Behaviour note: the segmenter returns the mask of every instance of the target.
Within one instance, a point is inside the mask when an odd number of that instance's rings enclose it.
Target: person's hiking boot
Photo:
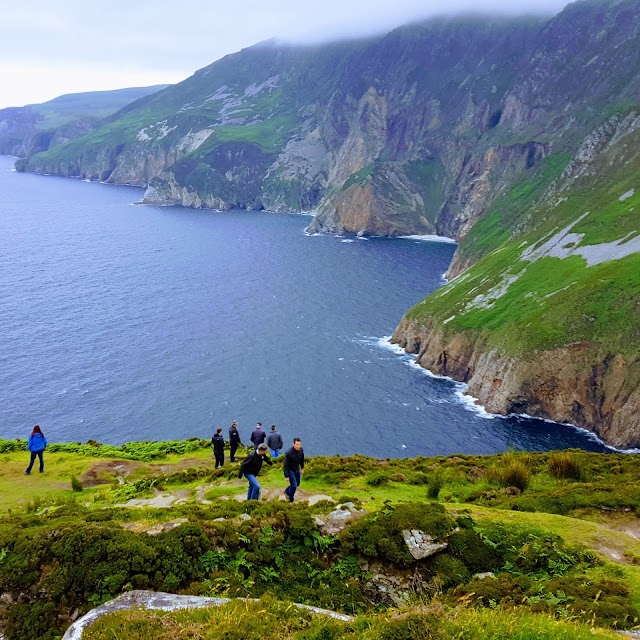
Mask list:
[[[25,475],[30,475],[30,472],[26,470],[24,472]]]

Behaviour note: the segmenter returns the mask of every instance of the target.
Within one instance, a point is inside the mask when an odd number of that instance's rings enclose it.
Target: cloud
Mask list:
[[[316,43],[333,39],[362,36],[386,31],[407,22],[439,14],[471,11],[508,14],[539,13],[556,13],[566,4],[566,0],[540,0],[521,3],[509,0],[325,0],[318,4],[303,3],[298,0],[185,0],[181,2],[114,0],[107,4],[73,0],[57,3],[41,0],[26,0],[4,14],[0,26],[0,60],[11,60],[16,71],[12,72],[8,64],[0,65],[0,107],[47,99],[51,90],[57,95],[91,85],[87,90],[117,87],[98,84],[120,72],[122,80],[120,87],[127,86],[132,78],[149,79],[142,85],[183,79],[222,56],[271,37],[294,43]],[[33,97],[25,98],[26,83],[16,83],[16,76],[30,70],[31,95],[36,96],[38,87],[42,87],[42,98]]]

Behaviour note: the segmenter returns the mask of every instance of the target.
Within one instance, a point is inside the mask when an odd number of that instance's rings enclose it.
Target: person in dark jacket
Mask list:
[[[238,421],[234,420],[229,430],[230,461],[235,463],[235,454],[237,450],[238,446],[242,444],[240,436],[237,427],[237,422]]]
[[[26,475],[30,474],[36,458],[37,456],[39,459],[39,469],[40,473],[44,473],[44,464],[43,453],[47,445],[47,441],[39,426],[35,425],[31,434],[28,439],[28,450],[30,453],[30,464],[24,472]]]
[[[276,459],[279,455],[280,451],[283,447],[283,443],[281,435],[276,431],[276,425],[271,425],[271,431],[267,437],[266,443],[270,450],[271,457]]]
[[[292,504],[297,489],[301,482],[301,477],[304,471],[305,460],[300,438],[294,438],[292,447],[285,452],[284,461],[284,477],[288,480],[290,484],[285,490],[288,499]]]
[[[222,435],[222,428],[218,428],[215,434],[212,439],[213,450],[215,459],[215,468],[222,467],[224,464],[224,439]]]
[[[260,495],[261,488],[256,476],[258,475],[262,467],[263,461],[269,465],[273,464],[267,456],[268,448],[266,444],[260,444],[255,451],[245,458],[240,466],[239,473],[239,478],[245,477],[249,483],[248,487],[247,500],[258,500]]]
[[[266,433],[262,429],[262,423],[258,422],[255,429],[252,433],[250,437],[251,442],[254,444],[254,452],[260,444],[263,444],[266,438]]]

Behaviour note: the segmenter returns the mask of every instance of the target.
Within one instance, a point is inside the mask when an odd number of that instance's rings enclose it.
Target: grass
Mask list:
[[[119,640],[135,636],[139,640],[170,640],[178,634],[185,637],[255,640],[334,640],[356,638],[363,640],[411,640],[457,638],[461,640],[588,640],[620,637],[612,633],[585,625],[552,620],[546,616],[500,609],[482,610],[458,607],[445,612],[436,606],[406,608],[384,616],[361,616],[352,622],[342,622],[301,610],[267,597],[258,602],[234,602],[218,607],[174,612],[136,611],[112,613],[103,617],[82,635],[88,640]]]
[[[193,451],[170,453],[150,461],[87,456],[82,445],[71,443],[71,450],[45,453],[46,474],[23,476],[26,452],[10,450],[16,441],[0,441],[2,453],[0,520],[0,587],[13,590],[5,581],[19,559],[13,544],[19,544],[27,554],[46,554],[48,593],[66,592],[71,575],[58,564],[69,561],[82,568],[87,552],[95,560],[82,570],[82,584],[74,588],[74,608],[88,597],[90,606],[118,594],[123,589],[149,587],[194,594],[259,596],[266,593],[279,593],[280,604],[272,608],[268,599],[257,610],[283,617],[278,629],[284,638],[394,637],[438,637],[439,629],[470,638],[476,619],[486,626],[489,613],[456,606],[465,600],[471,574],[481,570],[488,549],[477,535],[485,536],[509,554],[505,545],[523,546],[519,556],[536,562],[548,553],[574,558],[567,567],[590,585],[624,585],[632,606],[640,611],[640,541],[635,538],[640,507],[640,470],[634,456],[576,451],[382,460],[357,456],[314,457],[308,461],[300,490],[306,495],[328,495],[338,502],[352,501],[371,513],[338,538],[320,536],[310,516],[327,514],[334,506],[323,502],[310,508],[300,504],[238,502],[235,498],[246,494],[246,481],[237,479],[237,463],[215,471],[208,443]],[[433,591],[427,590],[408,608],[378,616],[377,605],[367,605],[355,555],[387,557],[401,568],[413,562],[403,549],[399,530],[420,528],[439,537],[456,526],[460,558],[476,558],[478,569],[467,570],[454,553],[420,566],[425,581],[432,571],[449,578]],[[237,621],[240,610],[250,617],[253,605],[238,602],[228,608],[177,614],[127,613],[104,619],[103,637],[126,638],[135,632],[141,639],[199,632],[202,637],[219,637],[227,614]],[[560,626],[549,617],[497,606],[492,612],[491,637],[545,637],[555,631],[559,637],[581,638],[579,626]],[[125,465],[133,497],[152,497],[155,492],[187,494],[188,503],[159,509],[115,507],[124,500],[115,468]],[[295,593],[299,601],[366,613],[355,622],[344,624],[303,615],[295,609],[290,627],[284,602]],[[540,582],[544,606],[562,616],[569,611],[547,586],[550,580],[571,580],[539,572],[532,578],[523,567],[507,570]],[[494,470],[519,465],[526,467],[530,482],[518,490],[493,475]],[[279,496],[285,484],[278,464],[259,474],[264,494],[272,490]],[[164,563],[155,548],[165,549],[167,569],[148,575],[136,557]],[[188,522],[163,539],[145,534],[150,527],[175,522]],[[181,448],[174,445],[151,448],[150,443],[130,443],[129,455]],[[579,468],[581,481],[552,474],[560,459],[564,468]],[[279,572],[289,567],[296,572],[291,593],[280,583]],[[49,614],[37,609],[38,598],[19,617],[27,622],[32,614],[46,621]],[[83,473],[102,468],[102,484],[85,483]],[[12,580],[32,581],[35,559]],[[183,577],[168,565],[195,570],[198,579]],[[208,548],[207,573],[199,573],[197,559]],[[74,493],[68,480],[75,475],[84,485],[82,493]],[[439,608],[435,615],[415,605],[424,600]],[[243,623],[235,631],[252,638],[253,626]],[[427,499],[433,483],[442,485],[435,500]],[[296,563],[283,560],[295,548]],[[197,492],[211,504],[196,502]],[[263,633],[271,633],[271,625],[260,625]],[[180,559],[193,548],[196,557]],[[537,598],[529,585],[526,598]],[[467,589],[455,595],[456,583]],[[585,562],[593,553],[601,560]]]
[[[518,185],[501,201],[498,208],[474,226],[461,248],[461,257],[479,260],[462,277],[455,279],[410,310],[405,317],[423,323],[449,321],[439,326],[445,335],[463,334],[486,350],[497,347],[502,353],[517,356],[556,349],[579,342],[592,346],[584,361],[608,353],[619,353],[633,360],[639,354],[640,334],[640,315],[636,310],[640,294],[640,254],[636,253],[623,258],[589,266],[579,254],[564,258],[544,257],[533,262],[522,259],[523,248],[540,246],[543,240],[589,212],[571,231],[582,235],[579,246],[615,241],[637,232],[637,213],[640,209],[640,191],[620,202],[619,197],[636,188],[640,156],[635,145],[640,139],[640,132],[619,143],[625,147],[616,151],[619,162],[611,163],[609,157],[598,159],[592,175],[575,183],[569,191],[563,192],[547,203],[526,211],[534,196],[567,161],[562,156],[549,165],[547,178]],[[640,372],[629,367],[629,385],[640,379]]]

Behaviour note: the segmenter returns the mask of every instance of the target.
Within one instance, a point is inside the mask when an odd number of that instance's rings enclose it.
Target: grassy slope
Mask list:
[[[129,88],[119,90],[90,92],[64,95],[42,104],[29,105],[27,108],[43,116],[43,120],[38,122],[37,128],[41,130],[47,130],[56,128],[80,118],[89,118],[100,120],[118,111],[127,105],[145,96],[165,88],[170,85],[158,85],[153,87]]]
[[[301,486],[306,495],[323,494],[339,501],[352,500],[371,512],[408,501],[425,502],[428,489],[438,478],[442,485],[438,499],[453,514],[469,513],[481,526],[497,523],[530,531],[545,530],[555,533],[570,544],[588,547],[606,562],[586,571],[590,580],[620,580],[628,585],[635,608],[640,612],[640,526],[636,517],[640,510],[640,470],[634,456],[595,454],[575,451],[569,454],[579,470],[580,480],[558,479],[549,472],[553,454],[511,454],[387,460],[378,460],[359,456],[310,459]],[[210,450],[205,442],[188,442],[183,453],[166,454],[144,443],[126,445],[126,458],[100,457],[101,448],[73,445],[56,445],[61,451],[46,452],[46,474],[22,475],[27,453],[12,450],[16,445],[0,440],[3,463],[0,478],[0,510],[10,515],[0,520],[0,534],[10,533],[26,512],[34,515],[17,526],[42,528],[50,518],[53,526],[60,511],[60,529],[69,524],[69,512],[80,523],[107,507],[110,521],[142,526],[186,516],[192,523],[199,520],[195,500],[198,487],[205,486],[209,522],[219,508],[224,516],[242,507],[232,499],[245,492],[245,482],[237,479],[237,465],[227,464],[222,474],[213,470]],[[465,638],[582,638],[592,631],[570,625],[563,626],[525,611],[436,610],[435,617],[410,607],[390,619],[412,620],[408,634],[388,637],[423,637],[427,629],[447,628],[447,632]],[[123,614],[105,620],[90,637],[129,638],[137,628],[136,637],[169,637],[179,629],[217,629],[239,607],[254,612],[253,605],[238,604],[222,609],[197,613],[144,616]],[[293,618],[268,600],[258,607],[282,617],[282,637],[386,637],[390,618],[367,614],[354,624],[332,623],[297,614]],[[149,488],[149,479],[165,478],[158,486],[167,494],[178,491],[189,496],[187,505],[162,509],[108,509],[132,497],[151,498],[159,487]],[[509,466],[514,460],[523,462],[531,474],[525,491],[502,490],[493,471]],[[260,474],[264,493],[279,492],[285,484],[277,464]],[[70,476],[81,476],[91,469],[99,469],[97,484],[75,494],[70,487]],[[334,629],[334,635],[305,635],[315,630],[320,634],[327,624]],[[120,485],[116,477],[126,465],[126,485]],[[238,633],[255,634],[250,625],[237,627]],[[319,505],[313,511],[322,513],[332,507]],[[482,635],[481,628],[492,630],[490,635]]]
[[[584,234],[581,246],[613,241],[638,232],[637,218],[640,204],[637,176],[640,169],[640,155],[637,150],[640,136],[637,132],[626,144],[624,155],[614,163],[615,153],[599,159],[593,175],[576,183],[570,190],[562,194],[562,201],[528,210],[532,202],[564,167],[567,158],[561,155],[549,158],[540,170],[529,178],[521,181],[499,201],[495,209],[471,230],[461,249],[462,258],[478,261],[472,268],[408,312],[408,318],[424,321],[433,317],[440,321],[452,318],[444,325],[447,332],[471,332],[483,335],[489,345],[499,347],[507,353],[518,354],[561,347],[576,342],[591,342],[610,352],[636,356],[640,342],[640,317],[636,304],[640,296],[640,254],[591,266],[579,255],[563,259],[545,257],[532,264],[519,259],[525,248],[538,245],[545,238],[575,221],[584,213],[590,212],[571,232]],[[503,295],[491,299],[491,295],[507,277],[519,275]],[[489,296],[490,308],[481,308],[471,302],[480,294]],[[633,196],[623,201],[618,198],[632,189],[637,189]]]
[[[462,640],[592,640],[596,638],[619,639],[618,635],[588,626],[553,621],[544,616],[521,612],[481,611],[469,609],[456,610],[443,617],[441,611],[421,608],[399,612],[395,615],[361,616],[351,623],[339,622],[297,610],[270,597],[256,603],[234,602],[221,607],[175,613],[138,611],[129,613],[108,614],[85,633],[86,640],[117,640],[134,637],[138,640],[172,640],[178,632],[185,637],[238,639],[243,640],[333,640],[358,638],[364,640],[421,640],[425,638],[440,640],[455,638]]]
[[[139,132],[146,127],[153,136],[153,125],[165,121],[168,127],[176,127],[166,136],[158,139],[159,145],[168,147],[186,133],[210,127],[220,116],[224,100],[207,100],[219,88],[226,87],[226,92],[240,101],[233,109],[245,117],[257,116],[261,122],[247,126],[225,125],[214,127],[215,134],[202,146],[191,154],[190,158],[199,158],[217,144],[228,141],[253,142],[266,152],[278,151],[295,123],[295,99],[278,88],[260,92],[254,95],[244,95],[245,89],[253,83],[259,84],[281,73],[282,61],[276,60],[271,49],[257,46],[221,60],[202,70],[158,96],[153,96],[131,109],[125,109],[119,117],[86,135],[34,157],[34,166],[72,161],[98,147],[107,149],[134,142]]]

